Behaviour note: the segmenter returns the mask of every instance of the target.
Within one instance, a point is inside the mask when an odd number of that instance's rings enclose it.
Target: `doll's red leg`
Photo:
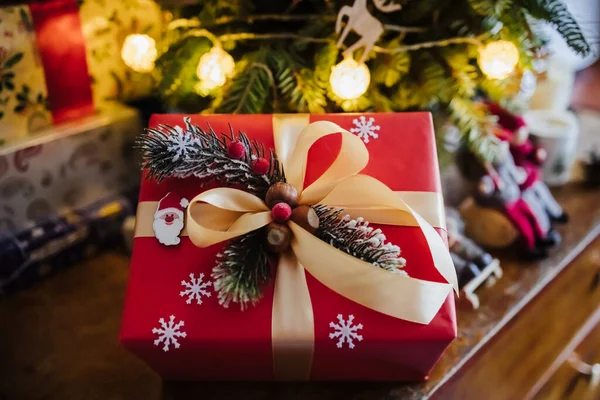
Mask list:
[[[531,207],[521,198],[517,202],[519,207],[524,215],[526,215],[529,220],[533,230],[535,237],[539,239],[545,239],[548,233],[544,231]]]
[[[520,200],[513,203],[505,205],[505,212],[510,221],[511,221],[521,235],[521,240],[529,251],[535,249],[536,239],[532,225],[523,209]]]

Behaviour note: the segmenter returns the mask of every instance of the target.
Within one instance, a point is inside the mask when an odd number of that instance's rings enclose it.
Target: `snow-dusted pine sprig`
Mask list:
[[[224,185],[237,187],[264,198],[265,193],[272,184],[285,180],[281,166],[274,151],[270,150],[268,156],[270,167],[268,172],[263,175],[256,173],[252,167],[252,162],[259,158],[265,157],[265,149],[255,141],[251,141],[244,133],[240,132],[236,135],[230,125],[230,135],[223,134],[217,135],[209,125],[207,131],[192,123],[189,117],[184,117],[186,128],[162,124],[156,129],[152,128],[145,134],[138,138],[137,147],[142,150],[142,167],[148,170],[148,178],[155,178],[159,182],[168,177],[184,178],[195,176],[203,182],[209,182],[213,181]],[[245,146],[245,154],[239,159],[234,159],[229,156],[227,149],[229,144],[234,141],[239,141]]]
[[[271,278],[271,271],[265,238],[265,232],[263,228],[231,240],[217,256],[217,260],[211,276],[214,280],[213,288],[218,292],[219,304],[227,308],[230,303],[239,303],[243,311],[248,305],[255,305],[262,297],[262,288]]]
[[[380,268],[393,272],[399,273],[406,264],[406,260],[400,256],[401,251],[399,247],[386,241],[386,237],[381,230],[368,227],[369,223],[362,218],[353,219],[348,215],[341,215],[345,210],[319,205],[313,207],[319,217],[319,228],[315,235],[334,247]]]

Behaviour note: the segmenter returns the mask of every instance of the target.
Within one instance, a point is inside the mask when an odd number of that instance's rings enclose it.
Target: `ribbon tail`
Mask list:
[[[409,206],[407,204],[406,206],[410,212],[411,212],[418,223],[426,239],[429,246],[431,255],[433,259],[435,268],[452,287],[457,296],[459,295],[459,286],[455,268],[451,257],[446,245],[433,227]]]
[[[303,266],[299,264],[297,258],[292,252],[288,251],[280,256],[276,276],[272,316],[272,346],[274,375],[277,380],[288,381],[308,380],[310,376],[314,349],[314,315]]]
[[[426,281],[391,273],[341,251],[333,247],[309,233],[291,221],[290,227],[294,235],[292,246],[294,253],[300,262],[310,274],[330,289],[346,298],[378,312],[397,318],[421,324],[429,324],[438,312],[452,290],[450,284]]]

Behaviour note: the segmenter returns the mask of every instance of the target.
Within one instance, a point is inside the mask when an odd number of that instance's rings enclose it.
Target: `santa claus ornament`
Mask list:
[[[180,234],[184,226],[184,212],[189,203],[187,199],[181,197],[173,192],[169,192],[160,200],[156,211],[154,215],[153,229],[156,237],[161,244],[168,246],[178,245],[180,242]]]
[[[557,232],[551,229],[552,224],[563,224],[568,222],[568,216],[557,202],[542,178],[541,169],[547,158],[547,153],[544,148],[536,145],[531,141],[528,128],[524,118],[496,104],[490,103],[488,107],[492,115],[497,116],[499,129],[494,132],[498,138],[509,143],[509,148],[515,165],[524,171],[525,179],[519,184],[523,199],[537,215],[545,230],[551,230],[550,234],[558,243],[559,237]]]
[[[523,257],[529,259],[538,259],[548,255],[548,250],[560,241],[560,237],[557,232],[552,229],[549,217],[545,212],[539,212],[539,208],[532,208],[523,196],[522,185],[527,179],[527,173],[523,168],[516,166],[506,141],[498,141],[499,155],[493,162],[483,163],[467,150],[461,151],[457,160],[459,167],[465,177],[478,184],[472,196],[474,201],[470,202],[471,207],[461,206],[461,213],[466,224],[469,235],[480,244],[491,247],[505,247],[516,241],[520,244],[520,250]],[[494,211],[497,216],[502,217],[492,219],[481,212],[481,210]]]

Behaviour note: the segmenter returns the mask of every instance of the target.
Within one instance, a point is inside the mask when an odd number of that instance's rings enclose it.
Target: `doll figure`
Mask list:
[[[461,169],[466,172],[468,177],[477,179],[478,183],[474,196],[475,201],[481,206],[496,209],[506,216],[519,233],[521,247],[525,257],[534,259],[547,256],[547,247],[554,245],[555,241],[548,228],[550,225],[548,216],[544,213],[537,215],[523,198],[520,187],[527,177],[523,169],[516,166],[509,150],[508,142],[499,141],[500,154],[494,162],[483,165],[475,161],[472,155],[468,166],[463,159]]]
[[[557,202],[542,179],[540,168],[545,161],[547,156],[546,150],[533,144],[529,137],[529,130],[524,119],[495,104],[489,104],[488,108],[492,114],[498,117],[498,124],[502,129],[497,132],[500,139],[509,142],[511,154],[517,166],[523,168],[526,174],[526,178],[520,186],[525,201],[536,211],[547,213],[551,222],[564,223],[568,222],[568,216]],[[554,236],[559,236],[555,231]]]
[[[446,208],[446,221],[449,247],[452,259],[456,269],[460,287],[462,287],[482,272],[486,267],[492,263],[493,257],[464,235],[464,225],[457,210],[450,208]]]

